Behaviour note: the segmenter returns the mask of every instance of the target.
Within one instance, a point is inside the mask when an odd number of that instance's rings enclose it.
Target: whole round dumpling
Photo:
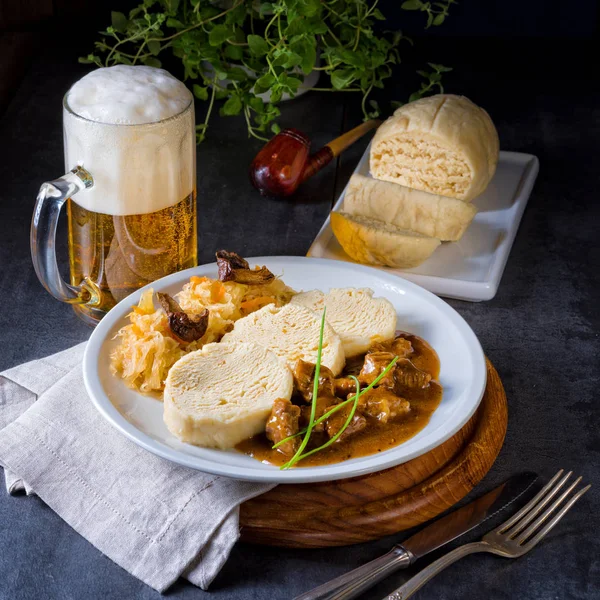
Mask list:
[[[213,343],[205,345],[202,349],[185,355],[171,367],[165,384],[163,420],[170,432],[182,441],[199,446],[226,449],[232,448],[241,441],[263,432],[274,402],[279,398],[290,399],[293,391],[293,379],[290,369],[272,352],[260,344],[239,342],[235,344]]]

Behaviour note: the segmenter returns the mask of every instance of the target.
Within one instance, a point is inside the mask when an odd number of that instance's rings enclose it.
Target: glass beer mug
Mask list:
[[[94,325],[119,301],[137,289],[161,277],[197,265],[196,210],[196,156],[193,97],[185,85],[163,70],[149,67],[117,66],[96,70],[81,79],[67,93],[63,101],[64,152],[67,174],[42,185],[36,201],[31,229],[31,249],[34,268],[43,286],[57,299],[72,304],[79,317]],[[67,207],[70,284],[60,277],[55,251],[55,239],[59,212],[66,201]]]

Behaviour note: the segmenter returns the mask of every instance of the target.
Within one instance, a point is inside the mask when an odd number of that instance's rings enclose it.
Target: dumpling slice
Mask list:
[[[225,449],[232,448],[241,441],[264,431],[267,419],[277,398],[290,399],[293,388],[293,379],[291,371],[275,354],[263,346],[252,343],[238,343],[234,344],[210,343],[199,350],[186,355],[176,362],[170,370],[166,381],[164,393],[164,421],[169,431],[182,441],[199,446]]]
[[[293,367],[298,359],[313,363],[316,363],[320,331],[321,315],[297,304],[290,303],[280,308],[269,305],[235,322],[234,329],[223,337],[222,343],[253,342],[262,345],[270,350]],[[345,364],[345,356],[342,341],[327,320],[325,324],[322,354],[322,363],[336,375],[341,372]]]
[[[299,305],[321,314],[324,306],[326,307],[326,318],[341,339],[346,357],[351,357],[366,352],[373,343],[393,338],[396,330],[397,317],[395,308],[387,299],[379,297],[375,299],[373,290],[366,288],[333,288],[326,294],[318,290],[309,291],[297,294],[292,298],[291,303]]]

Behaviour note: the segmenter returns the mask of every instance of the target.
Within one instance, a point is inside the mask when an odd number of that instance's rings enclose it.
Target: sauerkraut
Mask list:
[[[113,374],[117,374],[123,378],[127,385],[145,393],[162,390],[170,367],[186,353],[179,343],[169,335],[168,319],[164,311],[155,309],[153,301],[153,290],[151,289],[143,293],[138,304],[128,316],[130,323],[120,329],[116,337],[120,339],[118,345],[111,355],[111,370]]]
[[[186,344],[174,337],[170,329],[166,313],[161,308],[156,309],[154,305],[154,293],[152,289],[143,293],[138,304],[128,316],[129,323],[120,329],[115,338],[120,341],[111,356],[111,372],[122,378],[128,386],[145,393],[161,392],[171,366],[185,354],[201,348],[205,344],[218,341],[232,328],[235,321],[270,303],[280,306],[287,304],[295,292],[278,279],[259,285],[246,285],[234,282],[223,282],[205,277],[192,276],[175,297],[182,309],[190,315],[199,314],[206,308],[209,312],[208,327],[202,339]]]

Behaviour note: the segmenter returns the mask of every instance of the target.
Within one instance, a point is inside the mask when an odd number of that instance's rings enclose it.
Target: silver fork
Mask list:
[[[405,600],[411,596],[427,582],[448,566],[467,555],[480,552],[486,552],[509,558],[518,558],[531,550],[542,540],[591,486],[588,485],[578,491],[561,507],[563,503],[581,481],[581,476],[572,482],[549,507],[544,510],[564,486],[572,474],[572,471],[563,476],[562,468],[550,481],[529,503],[501,525],[488,533],[478,542],[466,544],[453,550],[432,563],[383,600]]]

